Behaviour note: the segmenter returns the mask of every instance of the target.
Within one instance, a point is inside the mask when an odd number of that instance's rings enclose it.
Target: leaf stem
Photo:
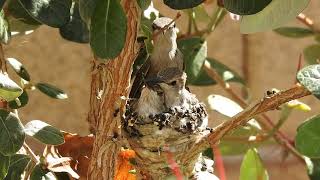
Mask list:
[[[28,154],[30,155],[32,159],[35,163],[39,163],[40,162],[38,158],[31,149],[26,142],[24,142],[23,146]]]

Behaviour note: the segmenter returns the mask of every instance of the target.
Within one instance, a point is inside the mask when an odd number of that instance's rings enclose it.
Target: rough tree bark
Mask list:
[[[124,10],[127,16],[127,33],[125,46],[120,55],[116,58],[105,63],[94,60],[92,62],[92,78],[91,83],[90,106],[88,116],[88,120],[96,135],[90,164],[88,172],[88,179],[97,180],[97,179],[112,180],[115,174],[115,168],[117,164],[117,158],[119,150],[121,147],[120,141],[121,133],[121,115],[125,109],[126,101],[120,97],[128,95],[130,77],[131,73],[131,69],[137,50],[136,38],[138,29],[139,12],[135,0],[122,0],[121,2]]]

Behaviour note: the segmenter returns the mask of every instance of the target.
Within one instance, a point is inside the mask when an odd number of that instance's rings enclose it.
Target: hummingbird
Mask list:
[[[142,87],[144,84],[143,79],[147,78],[156,77],[159,72],[167,68],[171,67],[175,67],[182,71],[184,70],[184,65],[183,56],[181,52],[177,47],[177,37],[178,29],[172,19],[167,17],[161,17],[154,20],[152,24],[152,34],[153,50],[152,52],[146,61],[137,72],[133,82],[129,97],[130,98],[139,98],[141,94]]]

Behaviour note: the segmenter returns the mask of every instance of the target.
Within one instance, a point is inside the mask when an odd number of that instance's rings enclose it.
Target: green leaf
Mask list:
[[[320,160],[318,159],[312,159],[305,157],[304,156],[307,167],[308,175],[310,180],[319,180],[320,178]]]
[[[7,61],[9,64],[18,75],[22,78],[27,81],[30,81],[30,76],[26,69],[17,59],[13,58],[7,58]]]
[[[163,0],[164,4],[165,4],[170,7],[170,8],[179,10],[184,9],[192,8],[195,7],[204,2],[204,0]]]
[[[229,11],[235,14],[242,15],[246,15],[255,14],[259,12],[265,8],[272,0],[224,0],[223,3],[224,3],[224,7]]]
[[[123,49],[125,42],[127,30],[127,21],[126,16],[119,1],[115,0],[98,0],[94,13],[91,19],[90,36],[90,44],[92,49],[95,54],[101,58],[106,59],[111,59],[117,57]]]
[[[186,72],[188,77],[188,83],[192,83],[195,82],[200,74],[202,67],[207,56],[207,43],[202,38],[196,37],[191,37],[193,38],[182,39],[178,41],[178,46],[184,56],[184,60],[186,68]]]
[[[70,10],[72,1],[70,0],[19,0],[24,8],[28,11],[29,15],[30,15],[38,21],[52,27],[56,27],[57,28],[62,26],[67,23],[68,23],[70,16]]]
[[[242,110],[243,112],[243,108],[241,107],[236,103],[228,98],[225,97],[220,95],[209,95],[208,98],[207,98],[210,109],[218,112],[228,117],[232,117],[241,112]]]
[[[64,137],[62,133],[57,129],[46,123],[39,120],[34,120],[32,121],[27,123],[25,126],[24,130],[26,134],[36,139],[45,144],[53,145],[57,145],[65,143],[64,142]]]
[[[313,44],[315,45],[311,45],[307,47],[303,50],[304,56],[305,59],[308,64],[318,64],[318,62],[316,61],[320,60],[320,45],[318,44]]]
[[[6,44],[10,41],[11,35],[11,34],[8,21],[3,10],[1,10],[0,15],[0,37],[2,42]]]
[[[314,39],[318,44],[320,41],[320,34],[318,32],[316,35],[315,33]]]
[[[7,101],[11,101],[15,99],[21,95],[23,91],[15,82],[11,80],[8,76],[1,73],[0,74],[0,98],[1,98]]]
[[[137,2],[142,11],[146,10],[150,5],[151,4],[151,0],[137,0]]]
[[[22,146],[24,142],[25,138],[25,134],[23,130],[23,126],[20,121],[16,115],[12,113],[2,109],[0,109],[0,152],[5,155],[12,155],[16,153]]]
[[[2,10],[3,7],[6,1],[7,0],[0,0],[0,9]]]
[[[240,174],[240,180],[267,180],[269,179],[268,174],[262,163],[261,159],[256,149],[249,149],[245,155],[241,165]]]
[[[202,155],[207,157],[213,160],[214,160],[213,148],[212,150],[212,148],[208,148],[202,152]]]
[[[299,82],[301,84],[307,89],[316,97],[319,99],[320,99],[320,65],[318,64],[314,65],[310,65],[300,70],[297,74],[297,79]]]
[[[66,39],[74,42],[83,43],[88,43],[89,41],[89,32],[88,28],[86,24],[81,18],[79,12],[79,4],[77,3],[73,3],[73,6],[71,10],[71,15],[69,23],[66,24],[62,26],[59,30],[61,36]]]
[[[78,0],[79,4],[79,12],[82,19],[82,20],[86,22],[88,26],[90,24],[91,18],[95,9],[97,0]]]
[[[29,163],[31,159],[29,156],[22,154],[16,154],[10,157],[10,165],[9,170],[5,179],[3,180],[17,180],[22,179],[21,176],[24,172],[25,169]]]
[[[206,60],[208,61],[213,69],[215,69],[225,82],[235,82],[245,85],[246,83],[242,77],[237,73],[225,65],[218,61],[212,58],[207,58]],[[213,85],[217,83],[210,77],[208,75],[204,69],[202,68],[197,78],[190,84],[199,86],[204,85]]]
[[[277,33],[283,36],[293,38],[302,38],[314,35],[314,32],[312,30],[304,28],[296,27],[280,27],[282,28],[278,28],[274,30]]]
[[[38,83],[35,85],[37,89],[41,91],[43,93],[49,96],[50,97],[57,99],[64,99],[68,98],[67,94],[65,93],[60,89],[54,86],[47,83]]]
[[[8,4],[8,10],[11,16],[15,18],[15,19],[20,21],[26,24],[37,26],[41,25],[42,24],[31,16],[29,14],[25,8],[22,5],[19,1],[20,0],[10,0]]]
[[[320,143],[319,145],[320,137],[320,130],[319,132],[320,126],[320,115],[318,115],[310,118],[300,125],[297,130],[297,134],[295,138],[295,144],[298,151],[304,155],[309,157],[312,158],[320,158]]]
[[[4,179],[6,176],[8,172],[10,161],[10,156],[5,156],[0,153],[0,179]]]
[[[277,28],[290,21],[291,20],[295,19],[297,15],[303,11],[307,6],[308,5],[310,0],[273,0],[270,4],[261,11],[253,15],[246,15],[242,17],[240,27],[241,32],[246,34],[251,33],[259,32],[273,29]]]
[[[18,109],[25,106],[28,102],[29,98],[27,93],[28,92],[24,91],[23,92],[18,98],[18,100],[16,99],[12,101],[9,101],[9,107],[12,109]]]
[[[200,5],[194,8],[193,9],[194,14],[196,22],[209,22],[211,18],[208,14],[203,4]]]
[[[144,64],[148,57],[148,56],[147,52],[146,47],[141,47],[139,51],[137,57],[136,57],[133,65],[133,69],[132,73],[133,75],[137,73],[138,69]]]
[[[35,166],[30,176],[30,180],[57,180],[57,179],[53,173],[45,169],[42,169],[41,166],[43,165],[39,164]]]

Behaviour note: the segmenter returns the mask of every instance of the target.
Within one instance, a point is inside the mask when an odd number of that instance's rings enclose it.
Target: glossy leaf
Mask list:
[[[9,101],[9,107],[12,109],[18,109],[25,106],[28,103],[29,99],[28,95],[26,91],[24,91],[18,98],[12,101]]]
[[[17,59],[13,58],[7,58],[7,61],[8,63],[18,75],[22,78],[27,81],[30,81],[30,76],[27,70],[26,69]]]
[[[307,157],[304,157],[305,159],[306,164],[309,178],[311,180],[319,180],[320,178],[320,160],[318,159],[311,159]]]
[[[242,17],[240,27],[241,32],[246,34],[251,33],[259,32],[273,29],[277,28],[283,25],[291,20],[294,20],[298,14],[302,12],[307,6],[309,4],[310,0],[273,0],[270,4],[261,11],[253,15],[246,15]]]
[[[224,7],[229,11],[235,14],[242,15],[246,15],[255,14],[259,12],[267,6],[272,0],[224,0],[223,3],[224,3]]]
[[[0,153],[0,179],[4,179],[4,176],[5,178],[8,172],[10,160],[10,156],[4,156],[4,155]]]
[[[179,10],[183,9],[187,9],[195,7],[204,2],[204,0],[163,0],[164,4],[165,4],[170,7],[170,8]]]
[[[39,164],[35,166],[30,176],[30,180],[57,180],[57,179],[53,173],[45,169],[42,169],[42,165],[40,164]]]
[[[297,134],[295,138],[295,144],[298,151],[304,155],[309,157],[312,158],[320,158],[320,143],[319,145],[320,137],[320,130],[319,132],[320,126],[320,114],[316,116],[312,117],[300,125],[297,130]]]
[[[305,59],[308,64],[318,64],[318,61],[320,61],[320,45],[318,44],[313,44],[315,45],[311,45],[307,47],[303,50],[304,57]]]
[[[22,179],[21,175],[23,174],[25,169],[31,160],[32,159],[28,156],[23,154],[16,154],[10,157],[10,165],[9,170],[5,179],[3,180],[18,180]]]
[[[91,18],[95,9],[97,1],[98,0],[78,0],[79,4],[79,12],[81,17],[83,21],[87,23],[87,25],[89,25],[91,20]]]
[[[314,35],[314,32],[312,30],[304,28],[296,27],[280,27],[282,28],[278,28],[274,30],[277,33],[283,36],[293,38],[302,38]]]
[[[54,86],[47,83],[38,83],[34,86],[43,93],[49,96],[50,97],[57,99],[64,99],[68,98],[67,94],[65,93],[60,89]]]
[[[137,3],[141,9],[143,11],[147,9],[150,5],[151,4],[151,0],[136,0],[137,2]]]
[[[45,144],[54,145],[59,145],[64,143],[64,138],[62,133],[57,129],[46,123],[39,120],[34,120],[32,121],[27,123],[25,126],[24,130],[26,134],[36,139]]]
[[[262,161],[256,149],[249,149],[245,155],[241,165],[240,174],[240,180],[267,180],[269,179],[268,174],[262,163]]]
[[[320,99],[320,65],[318,64],[316,65],[310,65],[300,70],[297,74],[297,79],[299,82],[301,84],[307,89],[315,96],[319,99]]]
[[[7,156],[8,155],[12,155],[16,153],[22,146],[24,142],[25,138],[25,134],[23,130],[23,126],[17,116],[12,113],[2,109],[0,109],[0,153],[1,153]]]
[[[225,82],[236,82],[245,85],[246,83],[240,75],[225,65],[218,61],[212,58],[207,58],[206,61],[208,61],[210,63],[211,67],[215,69]],[[217,83],[210,77],[208,75],[204,69],[202,68],[200,71],[200,73],[196,79],[190,84],[195,85],[200,85],[198,86],[205,85],[213,85]]]
[[[238,104],[231,100],[223,96],[219,95],[211,95],[207,97],[208,101],[209,107],[211,110],[214,110],[228,117],[232,117],[244,110]]]
[[[70,10],[72,1],[70,0],[19,0],[24,8],[27,10],[30,15],[38,21],[52,27],[56,27],[57,28],[62,26],[67,23],[68,23],[70,16]]]
[[[62,26],[59,30],[61,36],[66,39],[74,42],[83,43],[88,43],[89,41],[89,32],[88,28],[86,24],[81,18],[79,12],[79,4],[77,3],[73,3],[73,6],[71,10],[71,14],[70,21],[66,24]]]
[[[202,38],[196,37],[191,37],[193,38],[182,39],[178,41],[178,46],[184,56],[184,60],[186,68],[186,72],[188,77],[188,83],[192,83],[196,81],[199,75],[205,60],[207,56],[207,43]]]
[[[111,59],[117,57],[123,49],[126,37],[127,27],[127,21],[126,16],[119,1],[115,0],[98,0],[95,10],[91,19],[90,32],[90,44],[92,49],[95,54],[101,58],[105,59]]]
[[[1,98],[7,101],[11,101],[15,99],[21,95],[23,91],[15,82],[11,80],[8,76],[1,73],[0,74],[0,98]]]
[[[3,10],[1,10],[0,15],[0,38],[3,43],[7,44],[9,41],[11,37],[11,34],[8,21]]]

